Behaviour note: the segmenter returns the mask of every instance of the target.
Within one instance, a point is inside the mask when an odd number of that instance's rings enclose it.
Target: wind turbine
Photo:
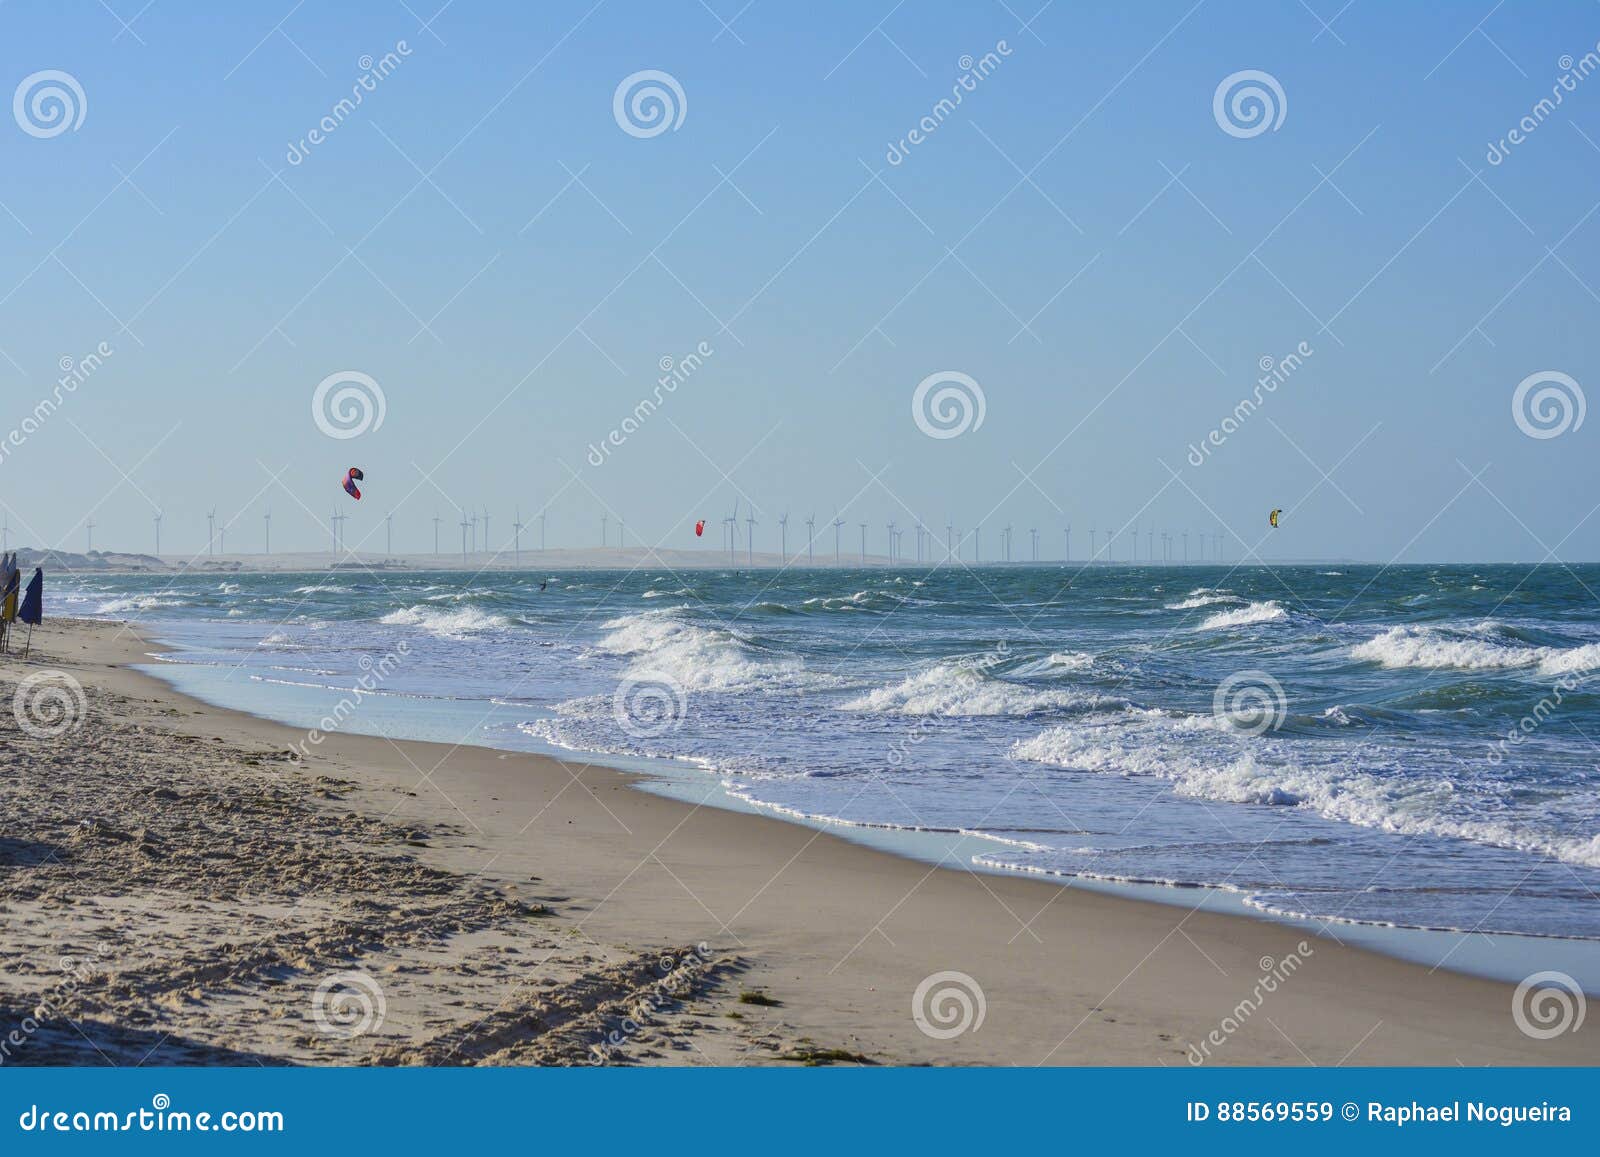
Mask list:
[[[735,506],[729,516],[723,518],[724,535],[729,553],[730,566],[736,563],[735,549],[736,545],[738,518],[737,513],[740,499],[736,496]]]
[[[868,523],[864,520],[859,523],[861,535],[860,562],[861,566],[865,567],[866,563],[866,536]]]
[[[1039,532],[1037,528],[1030,528],[1029,532],[1031,539],[1032,562],[1038,563],[1038,540]]]
[[[437,556],[439,553],[439,525],[442,519],[436,513],[432,520],[434,527],[434,549],[433,553]]]
[[[463,564],[465,564],[467,556],[467,537],[470,524],[467,519],[464,510],[460,511],[461,518],[460,527],[462,534],[462,546],[461,551]]]
[[[270,556],[270,528],[271,512],[269,507],[264,513],[264,542],[265,548],[264,553]],[[158,516],[158,525],[159,523],[159,514]]]
[[[208,545],[207,554],[209,556],[214,554],[215,540],[215,510],[214,508],[207,514],[208,524]]]
[[[953,524],[947,519],[946,533],[947,531],[946,551],[947,557],[946,559],[947,563],[952,562],[954,555],[954,540],[953,535],[954,531]]]
[[[486,552],[492,553],[492,548],[490,544],[490,516],[486,506],[483,514],[484,534],[484,547]]]
[[[835,562],[838,566],[841,560],[840,555],[840,531],[845,522],[838,517],[838,511],[836,507],[836,514],[832,524],[835,531]]]
[[[786,530],[788,518],[787,509],[777,522],[780,528],[780,559],[784,565],[787,565]]]
[[[160,555],[160,529],[163,513],[158,507],[153,519],[155,528],[155,554],[158,559]],[[8,523],[6,529],[7,541],[8,539]]]
[[[1070,547],[1070,539],[1071,527],[1069,523],[1064,529],[1065,543],[1064,562],[1070,562],[1071,558]]]
[[[478,516],[475,512],[470,518],[471,536],[471,543],[472,553],[476,554],[478,550],[478,540],[477,536]]]
[[[1097,532],[1095,528],[1091,527],[1089,531],[1091,539],[1091,549],[1088,562],[1092,565],[1096,557],[1095,540]]]
[[[92,517],[86,521],[86,553],[92,553],[92,534],[95,524]]]
[[[608,516],[602,513],[602,547],[603,549],[609,545],[608,540]]]
[[[516,520],[513,525],[514,529],[514,557],[516,565],[520,565],[520,532],[524,527],[520,519],[520,505],[516,510]]]
[[[896,520],[892,519],[887,522],[888,542],[888,552],[889,562],[891,566],[895,564],[897,552],[897,547]]]
[[[747,527],[747,565],[753,568],[753,529],[757,522],[754,516],[754,508],[752,504],[745,519]]]
[[[807,541],[807,552],[808,566],[813,565],[814,529],[814,511],[804,520],[808,530]]]

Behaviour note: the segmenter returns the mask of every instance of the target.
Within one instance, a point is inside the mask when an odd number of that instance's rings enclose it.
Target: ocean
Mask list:
[[[694,798],[791,817],[864,839],[887,838],[964,866],[1100,884],[1211,890],[1267,917],[1362,925],[1600,940],[1600,682],[1599,566],[1060,566],[685,571],[337,572],[290,574],[87,575],[52,580],[51,613],[134,619],[173,650],[152,664],[184,692],[300,726],[557,753],[653,772]]]

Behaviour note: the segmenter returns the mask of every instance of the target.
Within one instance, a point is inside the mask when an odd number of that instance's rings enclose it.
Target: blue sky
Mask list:
[[[718,519],[741,493],[761,510],[757,547],[776,547],[775,515],[866,518],[877,551],[887,519],[983,527],[989,554],[1002,524],[1040,527],[1053,557],[1068,523],[1081,556],[1089,528],[1229,529],[1267,558],[1339,556],[1389,561],[1600,557],[1600,417],[1548,439],[1524,435],[1511,411],[1518,382],[1548,370],[1600,389],[1593,342],[1600,305],[1600,76],[1583,79],[1496,165],[1485,156],[1600,38],[1596,5],[1249,4],[827,3],[543,3],[177,4],[8,2],[0,10],[4,96],[41,69],[70,73],[85,94],[82,124],[47,137],[0,117],[0,438],[19,427],[71,359],[109,343],[105,364],[0,459],[0,493],[14,542],[82,549],[90,516],[99,548],[150,549],[152,503],[165,508],[164,551],[202,550],[208,508],[234,521],[229,550],[259,550],[262,510],[272,507],[274,549],[321,549],[327,512],[348,509],[347,543],[382,551],[384,513],[394,512],[397,551],[431,547],[432,515],[488,506],[496,545],[509,540],[513,510],[546,507],[551,545],[596,545],[602,514],[626,520],[632,541],[690,546],[694,518]],[[348,441],[322,434],[309,407],[318,382],[346,369],[370,375],[385,395],[384,424]],[[984,395],[984,423],[950,439],[923,435],[910,411],[917,383],[944,370],[970,375]],[[1225,133],[1212,111],[1219,82],[1242,69],[1270,73],[1285,95],[1282,124],[1251,137]],[[612,113],[618,83],[646,68],[670,73],[685,95],[678,127],[646,138],[625,132]],[[1254,389],[1260,363],[1304,344],[1314,352],[1196,468],[1188,455]],[[704,344],[714,352],[596,467],[587,453],[653,393],[661,362]],[[404,43],[408,54],[296,165],[286,155],[356,84],[363,65]],[[885,155],[1000,41],[1009,52],[898,165]],[[366,498],[355,507],[337,489],[346,466],[367,471]],[[1283,529],[1262,543],[1269,508],[1286,508]]]

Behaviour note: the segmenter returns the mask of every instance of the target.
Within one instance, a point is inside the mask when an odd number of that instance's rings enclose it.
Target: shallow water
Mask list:
[[[959,845],[978,865],[1074,878],[1203,886],[1230,891],[1257,911],[1347,922],[1600,938],[1600,685],[1586,682],[1600,670],[1599,567],[1349,567],[1294,568],[1140,567],[558,573],[541,593],[542,574],[425,573],[83,577],[53,584],[54,612],[135,618],[176,647],[162,671],[187,692],[310,727],[343,700],[342,728],[533,750],[571,749],[631,760],[669,760],[749,806],[875,831],[970,833]]]

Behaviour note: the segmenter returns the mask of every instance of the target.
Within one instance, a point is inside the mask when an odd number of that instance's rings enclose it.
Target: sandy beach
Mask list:
[[[35,637],[32,658],[0,657],[0,780],[6,799],[0,845],[1,1064],[880,1064],[1367,1065],[1596,1064],[1600,1053],[1593,1030],[1535,1040],[1512,1018],[1512,986],[1393,960],[1319,935],[1316,925],[1287,926],[899,858],[798,825],[669,799],[634,788],[636,777],[576,761],[337,733],[309,746],[304,731],[201,704],[134,669],[154,648],[126,625],[52,622]],[[20,726],[10,707],[47,686],[65,687],[72,727]]]

